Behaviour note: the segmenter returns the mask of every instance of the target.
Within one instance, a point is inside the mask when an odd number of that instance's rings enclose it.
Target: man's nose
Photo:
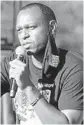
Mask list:
[[[24,30],[23,29],[22,35],[22,39],[25,40],[27,37],[28,39],[30,35],[29,35],[28,31]]]

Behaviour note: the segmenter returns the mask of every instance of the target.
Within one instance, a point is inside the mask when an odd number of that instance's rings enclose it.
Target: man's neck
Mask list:
[[[32,61],[34,65],[38,68],[42,69],[42,67],[44,55],[45,50],[40,53],[35,55],[32,55]]]
[[[35,67],[40,68],[38,69],[42,69],[42,63],[39,61],[32,55],[32,61]]]

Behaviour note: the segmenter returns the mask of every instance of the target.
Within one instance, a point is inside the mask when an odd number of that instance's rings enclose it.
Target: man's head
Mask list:
[[[56,30],[56,19],[54,14],[52,10],[48,7],[42,4],[38,3],[32,3],[30,4],[29,4],[22,8],[18,15],[17,20],[16,29],[18,32],[18,37],[21,45],[23,45],[26,49],[28,53],[32,54],[36,54],[43,50],[46,46],[46,45],[48,38],[49,29],[51,29],[54,34]]]
[[[27,5],[22,8],[21,10],[25,10],[30,8],[31,9],[33,7],[39,7],[39,8],[45,17],[45,19],[49,22],[51,20],[56,20],[56,18],[54,12],[53,13],[52,9],[45,5],[40,3],[31,3]]]

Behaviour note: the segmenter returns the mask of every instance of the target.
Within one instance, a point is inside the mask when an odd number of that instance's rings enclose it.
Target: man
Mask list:
[[[54,49],[55,45],[53,41],[56,34],[57,26],[57,24],[56,19],[52,10],[46,6],[38,3],[32,3],[22,8],[18,15],[16,24],[16,28],[21,46],[25,49],[27,53],[25,55],[26,59],[26,63],[22,62],[19,58],[18,60],[14,52],[13,55],[9,57],[4,59],[4,63],[2,63],[2,97],[4,101],[8,100],[5,107],[6,107],[8,111],[5,114],[6,119],[8,120],[7,123],[14,123],[13,112],[10,110],[12,110],[11,103],[11,99],[9,95],[10,90],[11,80],[12,78],[16,80],[16,85],[17,83],[18,87],[14,100],[13,98],[13,103],[15,108],[16,114],[20,123],[25,124],[78,124],[82,122],[83,99],[83,82],[82,73],[83,75],[82,61],[75,55],[71,52],[68,52],[64,50],[55,48],[55,51]],[[46,55],[47,51],[49,51],[47,60],[53,60],[49,62],[51,63],[47,63],[46,59]],[[10,120],[9,121],[9,116],[11,116]],[[53,52],[55,54],[52,54],[52,50]],[[48,65],[49,67],[50,65],[49,70],[48,69]]]

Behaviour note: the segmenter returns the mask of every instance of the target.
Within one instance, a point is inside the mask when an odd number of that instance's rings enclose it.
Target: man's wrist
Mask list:
[[[29,105],[35,106],[36,104],[43,96],[41,94]]]
[[[30,104],[33,106],[42,98],[42,96],[40,92],[37,88],[33,86],[32,88],[32,86],[28,86],[25,90],[26,91],[24,91],[27,96],[29,103]]]

